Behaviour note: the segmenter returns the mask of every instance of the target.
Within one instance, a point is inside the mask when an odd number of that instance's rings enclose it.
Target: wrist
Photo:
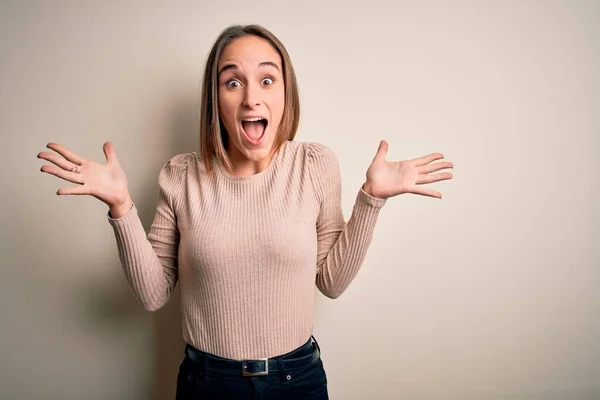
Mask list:
[[[111,217],[115,219],[123,216],[129,212],[133,206],[133,202],[128,192],[124,199],[124,201],[119,204],[113,204],[109,206],[109,213]]]
[[[367,180],[363,185],[362,188],[363,191],[369,195],[373,197],[375,197],[372,191],[371,186]]]

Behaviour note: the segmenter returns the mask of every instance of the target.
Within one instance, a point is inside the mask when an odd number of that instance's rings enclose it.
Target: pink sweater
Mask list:
[[[326,296],[335,298],[341,295],[357,274],[370,244],[378,215],[386,200],[372,197],[359,189],[349,222],[345,223],[341,207],[341,177],[336,155],[327,147],[319,143],[287,141],[264,171],[248,177],[231,176],[216,160],[214,174],[208,175],[198,153],[187,153],[174,156],[161,169],[158,180],[159,188],[156,213],[148,235],[144,231],[135,206],[121,218],[107,218],[114,229],[121,262],[129,284],[136,297],[147,310],[157,310],[166,304],[178,281],[181,286],[181,305],[184,340],[196,348],[220,356],[239,360],[274,356],[288,352],[306,343],[313,330],[315,286]]]

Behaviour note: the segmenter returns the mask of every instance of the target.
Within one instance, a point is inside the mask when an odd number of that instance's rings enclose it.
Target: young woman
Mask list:
[[[58,195],[92,195],[109,205],[108,221],[113,226],[121,262],[131,290],[146,309],[155,311],[165,305],[179,280],[180,284],[185,355],[180,366],[177,382],[177,399],[328,399],[327,379],[316,340],[312,335],[315,285],[325,296],[337,299],[354,279],[365,257],[379,212],[388,198],[407,192],[441,198],[440,192],[425,188],[425,184],[453,178],[451,173],[442,171],[454,166],[449,162],[436,162],[444,157],[437,153],[407,161],[393,162],[385,160],[388,144],[382,140],[359,191],[349,221],[344,221],[341,206],[341,177],[336,157],[330,148],[318,143],[294,141],[300,114],[297,83],[291,60],[283,44],[268,30],[258,25],[228,27],[219,35],[209,55],[204,74],[200,125],[201,151],[176,155],[160,169],[156,215],[147,236],[128,191],[127,180],[110,141],[103,148],[108,164],[98,165],[53,142],[47,146],[61,155],[42,151],[38,156],[56,165],[44,165],[41,170],[79,185],[58,190]]]

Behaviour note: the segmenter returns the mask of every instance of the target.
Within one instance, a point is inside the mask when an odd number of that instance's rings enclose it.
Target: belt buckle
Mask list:
[[[260,359],[244,360],[242,362],[242,375],[245,376],[263,376],[268,375],[269,371],[269,369],[268,358],[258,358]],[[256,361],[260,361],[264,362],[265,367],[264,371],[256,372],[248,372],[247,369],[247,363],[250,362],[254,362]]]

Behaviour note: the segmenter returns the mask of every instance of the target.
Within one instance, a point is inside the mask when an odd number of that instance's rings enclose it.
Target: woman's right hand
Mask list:
[[[61,157],[54,153],[46,152],[40,152],[37,157],[49,161],[55,165],[46,164],[41,167],[42,172],[48,173],[70,182],[78,184],[78,186],[67,188],[61,188],[57,191],[57,195],[92,195],[109,206],[111,217],[116,218],[126,214],[132,208],[132,201],[128,191],[126,176],[118,161],[112,142],[106,142],[103,147],[107,163],[102,165],[86,159],[55,143],[49,143],[47,147],[61,155]]]

